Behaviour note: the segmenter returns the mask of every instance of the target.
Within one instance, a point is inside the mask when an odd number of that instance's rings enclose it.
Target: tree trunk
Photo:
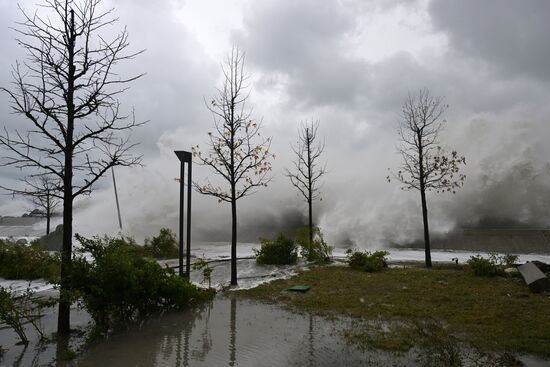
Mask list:
[[[311,194],[310,192],[310,197],[308,201],[309,213],[309,224],[308,222],[309,228],[309,240],[310,246],[313,242],[313,229],[312,210],[312,203]]]
[[[70,332],[70,307],[71,303],[69,295],[70,291],[69,277],[71,269],[72,247],[73,192],[72,188],[73,170],[73,144],[75,105],[74,107],[75,76],[74,53],[76,36],[75,32],[74,17],[74,11],[71,10],[67,41],[68,63],[69,67],[67,81],[68,81],[66,102],[67,104],[67,128],[65,137],[64,166],[63,189],[63,232],[62,241],[60,293],[58,316],[58,336],[67,337]]]
[[[230,353],[229,366],[236,366],[236,308],[237,308],[236,304],[236,300],[233,295],[230,302],[230,336],[229,347]]]
[[[427,205],[426,198],[425,189],[422,184],[420,189],[421,195],[422,211],[424,231],[425,253],[425,261],[427,269],[432,267],[431,257],[430,238],[429,234],[428,215]]]
[[[50,221],[51,215],[50,200],[51,200],[49,192],[47,192],[47,194],[46,199],[47,197],[46,206],[46,221],[47,219],[46,226],[46,234],[49,234],[50,232]]]
[[[69,277],[72,253],[72,177],[71,173],[72,169],[72,157],[66,157],[65,163],[65,167],[71,167],[66,172],[64,183],[63,218],[62,252],[61,257],[61,271],[60,296],[58,316],[58,336],[67,336],[70,331],[70,307],[71,303],[68,298],[69,288]]]
[[[308,221],[309,229],[309,243],[311,247],[313,240],[313,230],[312,209],[312,205],[313,195],[312,188],[313,190],[312,183],[312,170],[311,147],[311,131],[306,127],[306,146],[307,152],[308,186],[308,207],[309,223]]]
[[[232,226],[231,259],[231,283],[229,284],[236,286],[237,284],[237,223],[236,200],[234,194],[231,203]],[[232,191],[234,192],[234,187]]]

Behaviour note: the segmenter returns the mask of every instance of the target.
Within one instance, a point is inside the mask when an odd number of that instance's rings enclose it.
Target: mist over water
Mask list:
[[[431,228],[434,234],[444,234],[463,227],[497,228],[549,228],[550,219],[550,167],[547,159],[550,155],[549,148],[544,142],[544,136],[550,136],[545,119],[532,116],[528,119],[530,109],[527,107],[506,118],[495,114],[472,114],[466,119],[449,121],[442,137],[442,146],[456,148],[467,160],[465,185],[454,194],[429,193],[428,200]],[[358,150],[343,146],[341,142],[332,140],[332,126],[327,122],[319,132],[325,136],[327,147],[325,155],[329,170],[322,189],[323,200],[314,204],[314,212],[317,222],[328,240],[338,246],[381,247],[410,243],[422,238],[422,226],[418,191],[402,191],[396,182],[386,183],[387,168],[397,166],[399,158],[395,152],[396,137],[390,129],[387,134],[381,134],[382,140],[365,145]],[[179,175],[178,162],[171,151],[185,145],[175,143],[187,140],[176,131],[169,139],[159,142],[160,157],[147,160],[144,168],[117,170],[124,228],[124,232],[139,239],[156,234],[162,226],[178,231],[179,183],[173,179]],[[239,242],[257,242],[259,237],[269,237],[281,232],[291,234],[293,229],[307,224],[307,207],[282,173],[284,167],[290,165],[289,140],[293,137],[273,135],[277,159],[274,163],[274,178],[269,186],[238,202]],[[230,237],[230,205],[193,193],[193,241],[228,241]],[[116,212],[113,189],[107,186],[80,203],[75,219],[77,232],[91,234],[116,232]],[[194,166],[194,173],[197,181],[211,175],[204,167]],[[267,124],[266,134],[277,133]]]
[[[325,158],[328,170],[321,192],[323,201],[314,203],[314,217],[329,242],[338,246],[381,247],[411,243],[422,237],[419,193],[401,191],[398,182],[386,183],[387,169],[399,167],[396,128],[402,103],[408,94],[425,87],[449,104],[441,144],[446,149],[455,149],[467,159],[465,186],[454,195],[429,193],[428,200],[431,232],[443,235],[463,227],[550,228],[550,127],[548,123],[550,87],[546,63],[548,50],[547,19],[532,14],[547,14],[547,5],[536,3],[510,6],[495,19],[492,6],[473,3],[459,7],[436,0],[428,2],[389,2],[382,6],[327,1],[321,6],[315,2],[243,2],[233,6],[205,6],[200,2],[160,2],[151,8],[149,2],[107,1],[106,7],[114,6],[121,17],[120,27],[127,24],[133,48],[148,50],[116,71],[123,75],[148,74],[134,83],[120,98],[125,110],[135,106],[137,119],[150,122],[134,132],[137,153],[144,153],[144,167],[116,169],[124,232],[140,241],[156,234],[162,226],[178,230],[179,163],[172,152],[200,144],[203,148],[213,121],[203,102],[213,94],[221,76],[219,64],[234,43],[247,51],[246,68],[251,74],[250,106],[254,108],[254,118],[263,121],[262,135],[273,137],[272,151],[278,156],[273,165],[273,182],[238,203],[239,242],[257,242],[259,236],[269,237],[305,224],[306,206],[282,172],[291,165],[290,143],[295,143],[299,122],[320,119],[319,137],[326,141]],[[98,185],[91,197],[75,201],[75,232],[86,235],[118,233],[118,225],[111,180],[108,174]],[[230,205],[193,193],[193,241],[228,241],[230,237]],[[11,80],[9,65],[25,57],[11,32],[2,32],[3,47],[0,85],[7,86]],[[5,197],[0,206],[0,215],[20,215],[31,209],[27,203]],[[9,112],[8,99],[0,94],[2,123],[8,128],[29,128]],[[2,24],[11,25],[21,17],[14,2],[0,3]],[[205,167],[194,166],[195,180],[216,179]],[[27,173],[3,168],[3,179],[12,183]],[[33,1],[23,0],[22,7],[34,10]],[[155,26],[142,27],[147,21]]]

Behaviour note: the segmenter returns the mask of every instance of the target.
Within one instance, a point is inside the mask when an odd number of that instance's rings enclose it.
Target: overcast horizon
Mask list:
[[[430,193],[428,199],[431,227],[435,233],[444,233],[456,227],[494,223],[550,228],[550,75],[548,65],[550,58],[550,1],[430,1],[290,0],[184,1],[104,0],[104,7],[113,7],[121,20],[108,30],[114,34],[127,27],[132,51],[146,50],[134,59],[117,65],[117,72],[126,76],[144,73],[119,100],[128,112],[134,106],[137,120],[150,122],[132,133],[136,153],[144,154],[144,167],[116,169],[125,233],[140,238],[156,234],[162,226],[177,230],[179,164],[172,150],[190,150],[191,146],[204,146],[214,121],[203,103],[213,96],[221,80],[221,64],[234,44],[246,52],[246,70],[252,75],[250,104],[255,118],[263,121],[263,135],[273,137],[273,183],[239,202],[239,240],[249,241],[276,228],[281,229],[303,224],[307,208],[283,173],[293,159],[290,144],[295,143],[300,122],[320,120],[319,136],[327,143],[323,157],[328,169],[322,189],[322,201],[314,204],[316,220],[330,243],[350,242],[360,246],[379,247],[398,242],[411,242],[423,236],[419,193],[403,191],[397,182],[386,182],[388,168],[397,169],[401,159],[396,150],[398,117],[406,97],[425,87],[449,105],[444,116],[447,122],[440,142],[444,148],[455,149],[466,157],[466,183],[455,195]],[[118,227],[111,177],[107,174],[90,197],[75,202],[75,232],[86,234],[115,233]],[[193,192],[193,239],[219,241],[230,240],[230,206]],[[11,66],[25,58],[12,29],[22,18],[15,1],[0,0],[0,87],[11,84]],[[29,123],[10,113],[8,95],[0,92],[0,123],[9,129],[27,130]],[[5,197],[0,198],[0,215],[20,215],[32,209],[26,202]],[[2,167],[1,184],[13,186],[22,175],[19,170]],[[213,174],[205,167],[193,167],[197,181]],[[21,6],[32,13],[38,0],[20,0]]]

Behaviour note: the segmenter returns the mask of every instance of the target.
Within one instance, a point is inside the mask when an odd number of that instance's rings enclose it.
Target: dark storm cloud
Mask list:
[[[134,107],[136,119],[140,121],[150,121],[146,125],[133,131],[133,141],[140,143],[134,150],[138,154],[144,154],[144,163],[149,164],[158,154],[158,142],[162,134],[169,130],[184,129],[186,137],[203,130],[205,121],[210,122],[210,117],[204,109],[203,96],[210,92],[217,79],[217,60],[212,60],[204,54],[201,46],[189,33],[185,26],[174,17],[173,12],[177,4],[172,1],[157,1],[152,11],[150,1],[105,1],[101,4],[105,9],[114,7],[114,16],[121,18],[115,24],[104,29],[103,37],[110,39],[127,27],[132,51],[146,50],[143,54],[117,65],[115,72],[125,77],[146,73],[143,77],[130,84],[130,89],[119,96],[124,112],[130,112]],[[4,2],[0,1],[0,37],[2,53],[0,51],[0,85],[9,87],[12,81],[11,66],[17,61],[23,62],[26,58],[24,51],[15,40],[16,32],[7,27],[20,27],[15,23],[23,19],[15,1]],[[19,116],[11,114],[8,96],[4,93],[0,93],[0,123],[10,131],[17,129],[23,132],[30,128],[29,122]],[[12,186],[17,183],[16,179],[24,175],[20,170],[3,166],[1,180],[2,184]],[[36,0],[20,1],[21,7],[31,14],[36,10]],[[110,181],[104,179],[98,183],[97,189],[110,185]],[[0,196],[0,202],[5,202],[5,198]]]
[[[235,32],[234,40],[247,50],[250,62],[259,68],[274,73],[285,86],[290,98],[294,103],[310,105],[339,104],[347,104],[355,100],[366,76],[365,64],[348,56],[349,51],[345,43],[345,37],[354,31],[356,18],[352,11],[336,1],[270,1],[254,2],[245,14],[243,31]]]
[[[204,108],[203,97],[209,93],[217,78],[217,60],[210,60],[201,47],[183,24],[175,19],[173,13],[178,5],[177,1],[162,0],[156,1],[153,7],[149,1],[111,0],[110,2],[120,17],[117,29],[127,25],[131,43],[134,49],[145,49],[144,53],[124,66],[125,73],[133,74],[146,73],[144,77],[132,84],[131,88],[124,96],[125,106],[135,107],[138,119],[151,121],[142,128],[136,130],[133,134],[136,140],[141,142],[141,150],[148,154],[158,153],[157,141],[165,131],[184,127],[190,131],[202,126],[210,117]]]
[[[110,39],[127,27],[132,51],[146,51],[134,59],[117,64],[115,72],[126,77],[146,73],[143,77],[129,85],[130,89],[119,97],[125,112],[135,108],[136,118],[141,121],[150,121],[147,125],[133,132],[134,139],[140,142],[140,150],[145,153],[156,153],[158,140],[164,131],[186,126],[192,129],[210,118],[203,107],[203,96],[209,93],[217,78],[217,60],[211,60],[204,54],[200,44],[191,36],[185,26],[174,18],[173,11],[178,3],[166,0],[156,2],[152,12],[150,2],[121,0],[117,1],[104,1],[101,5],[105,8],[114,8],[113,16],[121,18],[117,23],[104,29],[103,37]],[[26,56],[14,39],[16,33],[6,27],[19,27],[15,22],[23,20],[15,2],[0,3],[0,24],[3,28],[0,33],[2,45],[0,76],[0,85],[9,86],[11,81],[10,66],[17,61],[25,61]],[[28,124],[20,118],[9,114],[7,96],[3,92],[0,96],[0,115],[4,124],[10,127],[21,126]],[[20,1],[22,8],[32,14],[35,10],[35,0]]]
[[[550,2],[545,0],[516,1],[512,0],[490,0],[486,1],[468,0],[457,1],[433,0],[429,8],[435,28],[444,32],[448,35],[452,47],[464,56],[481,58],[506,73],[511,73],[515,75],[525,75],[550,81],[550,74],[548,70],[548,60],[550,60]]]
[[[146,76],[132,84],[131,89],[120,98],[124,108],[135,107],[137,118],[151,122],[134,133],[134,139],[142,144],[136,150],[145,154],[146,167],[117,171],[124,225],[130,234],[143,238],[166,226],[177,229],[178,165],[172,151],[204,142],[213,120],[204,107],[203,97],[210,98],[219,82],[221,58],[234,42],[247,52],[247,68],[253,75],[251,102],[255,117],[264,119],[264,134],[274,137],[272,148],[277,155],[274,165],[274,179],[268,188],[239,203],[239,222],[242,238],[252,240],[276,227],[283,230],[301,221],[306,209],[282,172],[292,159],[290,149],[300,121],[315,119],[321,120],[320,135],[325,138],[328,172],[323,188],[323,202],[315,202],[315,213],[329,241],[348,239],[359,245],[380,246],[392,242],[408,242],[422,235],[417,192],[402,192],[397,183],[386,183],[387,168],[400,164],[395,150],[400,107],[407,95],[427,86],[434,95],[443,96],[450,106],[445,115],[448,122],[441,139],[444,146],[456,148],[467,157],[467,185],[455,196],[430,195],[430,212],[434,231],[443,231],[457,225],[476,223],[496,214],[538,225],[549,221],[543,209],[547,204],[547,165],[550,149],[547,143],[550,88],[547,70],[542,70],[549,59],[549,26],[542,20],[549,10],[545,2],[404,1],[302,0],[272,0],[244,2],[241,23],[200,38],[174,12],[185,8],[186,1],[108,0],[121,18],[111,33],[127,25],[133,50],[147,51],[118,69],[124,76],[145,72]],[[98,190],[87,202],[82,202],[76,225],[85,233],[109,232],[117,227],[112,188]],[[196,228],[193,237],[204,240],[229,238],[229,207],[196,194],[193,205]],[[22,56],[7,27],[20,18],[14,2],[0,1],[1,85],[9,82],[9,65]],[[395,34],[375,33],[382,41],[403,39],[426,44],[422,50],[396,45],[381,57],[369,58],[374,51],[364,39],[365,22],[378,19],[394,24],[408,23],[403,27],[388,27]],[[9,124],[14,120],[7,111],[5,96],[0,96],[0,122]],[[202,166],[192,172],[200,179],[212,174]],[[218,0],[218,7],[243,5]],[[36,0],[26,0],[22,4],[32,9]],[[2,169],[2,176],[18,173]]]

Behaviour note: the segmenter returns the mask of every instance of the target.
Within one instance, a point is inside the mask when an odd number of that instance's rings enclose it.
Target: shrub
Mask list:
[[[24,324],[30,323],[40,336],[40,340],[44,340],[44,334],[40,320],[43,315],[43,307],[47,305],[48,301],[33,301],[34,292],[28,287],[24,293],[18,295],[10,288],[5,288],[0,286],[0,321],[12,329],[18,336],[21,344],[28,344],[28,339],[25,332]]]
[[[136,251],[134,245],[128,245],[124,239],[115,239],[107,237],[87,239],[77,235],[77,240],[82,244],[83,250],[91,254],[93,261],[89,262],[82,256],[75,257],[71,274],[71,287],[74,296],[79,298],[92,317],[97,327],[102,330],[107,330],[116,324],[131,321],[155,312],[173,308],[181,308],[189,305],[197,301],[210,298],[213,293],[199,288],[193,285],[188,281],[177,276],[173,270],[161,267],[157,262],[142,256]]]
[[[489,259],[484,258],[479,255],[471,256],[467,262],[471,270],[475,275],[480,276],[485,276],[489,277],[492,276],[503,275],[503,271],[498,267]]]
[[[497,264],[502,266],[509,267],[514,266],[517,262],[520,256],[511,254],[505,254],[501,255],[492,253],[494,254],[490,254],[491,259]]]
[[[31,245],[15,244],[9,244],[0,240],[0,277],[8,279],[21,279],[30,280],[42,278],[53,282],[59,276],[60,268],[60,259],[59,254],[52,255],[48,252],[44,250],[34,241]]]
[[[318,227],[313,227],[313,240],[310,244],[309,237],[309,227],[304,227],[297,230],[295,240],[300,247],[301,251],[301,256],[307,261],[320,263],[329,261],[332,254],[333,247],[327,244],[324,240],[322,233]]]
[[[160,231],[159,235],[150,239],[145,239],[144,249],[147,255],[159,259],[178,258],[179,254],[179,250],[178,243],[177,239],[175,235],[171,230],[163,227]]]
[[[203,278],[203,283],[206,282],[208,283],[208,288],[211,288],[211,275],[214,269],[210,267],[208,262],[204,259],[198,259],[193,265],[193,269],[196,270],[202,270]]]
[[[277,236],[276,240],[260,239],[261,247],[259,250],[255,249],[253,250],[255,254],[257,264],[275,264],[279,265],[286,264],[295,264],[298,258],[297,246],[294,240],[286,237],[282,233]]]
[[[18,336],[21,342],[22,343],[27,344],[28,340],[24,330],[23,323],[23,319],[16,304],[12,293],[6,289],[0,286],[0,321],[1,321],[12,329]]]
[[[478,255],[469,257],[471,258],[467,262],[471,270],[475,275],[480,276],[492,277],[493,276],[501,276],[505,275],[504,269],[508,267],[512,266],[516,263],[518,259],[518,255],[507,254],[501,255],[493,253],[494,254],[490,254],[488,259]]]
[[[387,261],[386,257],[390,253],[386,251],[377,251],[373,252],[348,249],[346,252],[347,257],[347,261],[351,268],[368,272],[375,272],[380,271],[387,266],[386,260]]]

